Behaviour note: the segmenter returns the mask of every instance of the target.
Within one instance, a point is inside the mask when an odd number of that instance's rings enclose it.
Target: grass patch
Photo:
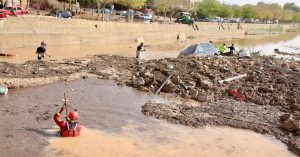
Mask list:
[[[186,37],[189,39],[196,39],[197,37],[193,35]]]
[[[257,35],[272,34],[278,34],[283,32],[284,30],[284,28],[282,26],[278,25],[277,26],[270,28],[265,28],[251,29],[245,32],[246,35]]]

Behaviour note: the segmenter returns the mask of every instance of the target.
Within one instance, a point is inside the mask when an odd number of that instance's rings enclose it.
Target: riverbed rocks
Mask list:
[[[132,79],[133,83],[133,87],[137,87],[136,88],[144,85],[145,83],[145,79],[144,81],[143,77],[133,77],[133,81]]]
[[[289,67],[298,67],[300,62],[286,62],[266,57],[260,57],[249,60],[239,60],[234,57],[205,57],[201,58],[197,57],[187,57],[189,58],[173,59],[169,58],[160,60],[152,60],[145,62],[142,66],[146,68],[153,76],[155,82],[151,88],[145,84],[144,87],[149,88],[150,91],[156,91],[170,74],[172,74],[172,76],[162,91],[167,93],[171,93],[181,97],[190,98],[202,102],[209,102],[213,100],[234,99],[227,94],[229,89],[234,83],[234,88],[242,95],[246,96],[247,101],[261,105],[269,105],[282,106],[285,110],[289,110],[295,108],[294,106],[300,103],[298,98],[300,97],[299,88],[300,90],[300,73],[295,72]],[[221,85],[217,81],[243,74],[247,74],[247,77]],[[174,65],[174,70],[167,69],[167,65]],[[282,67],[281,64],[286,64],[287,66]],[[204,94],[199,95],[199,91]]]
[[[295,120],[295,119],[290,118],[288,119],[284,121],[283,120],[282,127],[286,130],[291,132],[295,132],[299,130],[300,129],[300,125],[299,120]]]
[[[239,94],[246,96],[246,101],[261,105],[265,105],[282,106],[285,111],[293,110],[298,111],[298,106],[300,103],[300,73],[294,70],[300,67],[300,62],[287,62],[277,59],[266,57],[257,57],[245,60],[239,60],[234,57],[207,57],[170,58],[166,58],[158,60],[148,60],[139,65],[135,65],[135,59],[112,55],[98,55],[89,57],[77,59],[57,60],[52,60],[43,62],[37,61],[31,61],[21,64],[17,64],[2,62],[0,64],[0,84],[4,85],[10,88],[15,88],[41,84],[45,79],[44,83],[49,83],[60,80],[72,80],[67,77],[81,73],[87,75],[93,75],[99,78],[116,80],[119,85],[127,85],[145,91],[156,92],[171,74],[170,79],[162,89],[162,92],[170,93],[176,96],[193,99],[202,102],[226,99],[235,99],[228,95],[229,88],[233,86]],[[247,77],[220,85],[217,81],[243,74],[247,74]],[[16,83],[15,79],[21,80]],[[282,68],[282,64],[287,65]],[[38,84],[33,80],[38,80]],[[167,68],[171,66],[175,68]]]

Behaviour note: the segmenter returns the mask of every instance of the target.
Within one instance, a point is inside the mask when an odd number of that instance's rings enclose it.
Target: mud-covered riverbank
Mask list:
[[[150,115],[173,122],[196,127],[207,125],[224,125],[233,127],[253,130],[260,133],[273,135],[283,142],[289,145],[294,152],[299,153],[300,147],[299,135],[300,87],[300,62],[289,62],[268,57],[261,57],[245,60],[239,60],[233,57],[199,58],[195,57],[179,59],[170,59],[150,60],[145,62],[140,65],[135,65],[135,59],[112,55],[100,55],[91,57],[62,60],[52,60],[44,62],[33,61],[29,61],[23,64],[19,64],[0,62],[0,85],[4,85],[10,88],[20,88],[49,83],[72,80],[80,78],[94,77],[106,79],[114,80],[120,85],[124,85],[131,86],[143,91],[156,92],[168,76],[172,76],[162,91],[174,96],[186,99],[192,99],[201,103],[201,106],[191,107],[188,104],[164,105],[149,103],[145,106],[143,111],[148,115]],[[247,74],[247,77],[230,84],[225,83],[221,85],[218,81],[242,74]],[[246,102],[241,103],[237,101],[227,92],[233,88],[240,94],[246,97]],[[287,113],[286,117],[281,118],[279,117]],[[173,69],[167,68],[172,65]]]

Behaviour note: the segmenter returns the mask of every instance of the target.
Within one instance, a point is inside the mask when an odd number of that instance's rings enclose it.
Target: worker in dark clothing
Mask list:
[[[232,55],[235,50],[234,44],[230,44],[232,45],[228,47],[230,51],[229,51],[231,54]]]
[[[144,48],[144,46],[142,42],[137,48],[136,53],[136,63],[139,64],[140,64],[140,60],[141,54],[142,51],[146,51]]]
[[[40,47],[37,48],[36,52],[38,56],[37,59],[39,60],[43,60],[45,55],[47,55],[50,59],[50,54],[49,56],[46,52],[46,48],[44,47],[46,47],[46,43],[42,42]]]

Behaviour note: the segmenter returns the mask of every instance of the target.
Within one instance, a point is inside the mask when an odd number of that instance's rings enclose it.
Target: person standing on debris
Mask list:
[[[46,48],[44,47],[46,47],[46,43],[42,42],[40,47],[37,48],[36,53],[38,55],[37,58],[39,60],[43,60],[44,58],[45,53],[50,59],[50,54],[49,56],[46,52]]]
[[[136,60],[139,64],[140,60],[141,54],[142,51],[146,51],[142,42],[137,48],[136,53]]]
[[[61,108],[54,116],[55,123],[60,127],[60,129],[59,133],[61,137],[74,137],[79,136],[81,129],[80,123],[79,125],[77,122],[77,120],[79,117],[77,110],[70,112],[67,118],[66,122],[62,120],[61,119],[61,115],[64,110],[65,107],[61,107]]]
[[[235,50],[234,44],[230,44],[232,45],[228,47],[230,51],[229,50],[229,55],[233,55],[233,54]]]
[[[219,47],[219,51],[222,56],[223,52],[224,54],[226,50],[226,44],[224,43]]]

